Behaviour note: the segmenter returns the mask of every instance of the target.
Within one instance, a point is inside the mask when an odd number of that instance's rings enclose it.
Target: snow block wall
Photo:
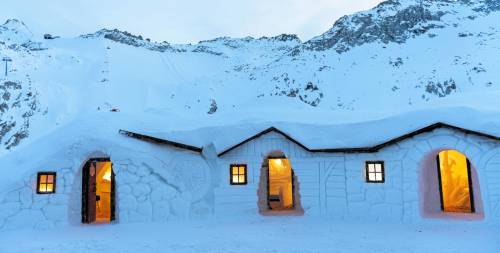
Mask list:
[[[386,147],[376,153],[310,153],[277,132],[270,132],[242,145],[219,158],[205,146],[203,154],[132,140],[120,144],[91,140],[87,143],[76,143],[64,148],[66,153],[58,152],[40,162],[34,161],[29,170],[20,165],[27,172],[16,183],[2,186],[0,193],[0,229],[29,228],[46,229],[60,226],[81,224],[82,168],[89,158],[110,157],[115,175],[116,223],[141,222],[167,222],[171,220],[201,219],[213,216],[223,218],[233,217],[238,218],[260,215],[258,190],[262,163],[271,152],[281,152],[289,159],[296,177],[300,206],[306,216],[327,217],[333,219],[393,222],[419,222],[433,218],[479,220],[500,223],[500,142],[490,139],[450,129],[438,129],[431,132],[421,134]],[[466,155],[471,164],[473,195],[476,214],[452,215],[440,212],[438,189],[436,185],[437,170],[436,157],[439,152],[448,149],[456,150]],[[36,178],[39,171],[57,171],[56,194],[36,194]],[[374,184],[365,182],[365,161],[385,161],[385,182]],[[230,185],[230,164],[247,164],[248,185]]]
[[[45,229],[67,225],[81,225],[82,173],[83,164],[90,158],[97,158],[110,157],[113,164],[113,171],[115,175],[116,222],[120,223],[137,222],[162,222],[179,219],[202,218],[212,213],[209,189],[211,179],[207,164],[199,154],[173,149],[166,149],[160,146],[153,148],[156,152],[148,153],[121,147],[112,146],[101,149],[105,151],[90,152],[84,149],[76,152],[85,152],[68,156],[77,158],[67,159],[56,155],[34,170],[22,180],[15,184],[7,187],[9,190],[0,194],[0,229],[29,228]],[[56,194],[36,194],[37,171],[53,171],[57,172],[56,189]]]
[[[257,191],[262,163],[269,153],[277,151],[283,152],[290,161],[293,170],[298,181],[300,193],[300,204],[304,210],[306,215],[313,215],[317,216],[324,215],[334,217],[344,217],[346,206],[346,193],[344,161],[345,157],[341,154],[319,154],[311,153],[276,132],[270,132],[233,150],[221,157],[219,164],[220,179],[219,186],[215,191],[215,197],[216,201],[215,210],[216,215],[227,216],[254,214],[258,214],[257,204],[258,200]],[[230,164],[240,164],[238,163],[248,164],[248,185],[229,185],[229,170]]]
[[[310,153],[278,133],[273,132],[266,134],[239,147],[221,157],[219,164],[219,186],[215,191],[215,211],[217,216],[242,216],[258,213],[257,202],[257,191],[261,163],[268,153],[274,151],[282,151],[290,161],[300,186],[301,203],[307,216],[323,216],[339,219],[399,222],[409,222],[420,221],[431,217],[438,218],[454,218],[474,220],[500,221],[500,142],[450,129],[438,129],[431,132],[422,134],[387,147],[375,153]],[[439,202],[425,203],[429,201],[424,195],[426,185],[422,176],[423,170],[430,170],[437,176],[437,166],[435,158],[440,151],[449,149],[457,150],[466,155],[471,163],[472,176],[476,213],[463,215],[446,215],[440,212]],[[365,161],[384,161],[385,169],[385,182],[376,184],[366,182]],[[229,166],[233,164],[248,163],[248,185],[229,185]],[[437,213],[425,214],[424,205],[431,205]],[[438,187],[432,194],[439,194]],[[431,163],[426,162],[431,159]]]

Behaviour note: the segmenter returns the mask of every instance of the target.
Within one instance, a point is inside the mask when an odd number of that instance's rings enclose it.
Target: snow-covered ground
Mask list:
[[[49,157],[60,157],[79,164],[86,158],[75,155],[91,149],[104,150],[134,141],[117,134],[119,129],[136,131],[200,146],[218,140],[220,149],[263,128],[276,125],[299,140],[313,147],[335,147],[372,145],[434,122],[441,121],[499,136],[499,96],[500,8],[496,1],[401,1],[388,1],[373,10],[349,16],[338,21],[331,30],[309,42],[302,42],[292,34],[269,38],[222,38],[184,45],[152,42],[120,31],[106,30],[82,37],[47,40],[36,38],[21,21],[11,20],[0,27],[0,54],[13,58],[8,77],[0,76],[0,170],[9,174],[0,178],[0,191],[4,191],[36,169]],[[0,252],[332,252],[500,252],[500,227],[488,224],[437,221],[416,225],[407,224],[353,223],[298,217],[255,217],[242,220],[174,221],[167,223],[60,227],[48,230],[16,230],[0,231]],[[142,152],[152,152],[145,144],[133,144]],[[327,133],[337,138],[322,139]],[[230,127],[233,133],[222,136]]]
[[[445,222],[415,225],[368,223],[349,223],[327,220],[312,219],[301,217],[256,217],[246,220],[220,221],[216,220],[206,221],[188,221],[159,224],[135,224],[103,226],[80,226],[44,231],[0,231],[0,252],[13,253],[27,253],[42,252],[47,253],[66,252],[130,252],[138,253],[171,252],[291,252],[297,253],[340,252],[356,253],[361,252],[378,252],[459,253],[463,252],[496,253],[500,252],[499,227],[487,226],[470,223]]]

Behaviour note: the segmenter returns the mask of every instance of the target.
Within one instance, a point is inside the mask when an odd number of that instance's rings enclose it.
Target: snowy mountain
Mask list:
[[[96,127],[111,126],[116,130],[126,124],[116,119],[134,119],[134,124],[174,130],[190,129],[214,125],[241,124],[245,122],[275,122],[279,121],[327,124],[375,119],[410,111],[442,107],[469,107],[480,110],[494,110],[500,89],[499,61],[500,45],[500,3],[496,0],[432,0],[388,0],[370,10],[343,17],[336,22],[330,30],[304,43],[295,35],[255,38],[218,38],[197,43],[177,45],[166,42],[156,42],[124,31],[103,29],[95,33],[73,38],[46,40],[37,37],[19,20],[9,20],[0,27],[0,55],[10,57],[13,61],[8,66],[8,76],[0,75],[0,142],[4,153],[23,143],[27,144],[65,126],[98,118]]]

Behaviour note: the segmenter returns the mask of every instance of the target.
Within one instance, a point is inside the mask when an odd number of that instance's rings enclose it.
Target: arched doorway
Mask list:
[[[293,180],[294,174],[289,160],[285,157],[269,157],[268,160],[268,205],[270,210],[289,210],[293,209],[294,205],[294,193],[293,191],[294,187]]]
[[[431,218],[446,218],[470,220],[480,220],[484,219],[484,210],[481,193],[481,187],[478,173],[473,160],[469,160],[467,156],[459,151],[452,149],[438,149],[428,153],[423,159],[420,164],[419,181],[419,193],[420,209],[422,217]]]
[[[109,158],[94,158],[87,161],[83,167],[82,176],[82,223],[92,224],[93,223],[109,223],[115,219],[115,179],[112,164]]]
[[[440,194],[441,211],[445,212],[460,213],[475,213],[473,186],[470,162],[465,155],[455,150],[445,150],[440,152],[439,152],[436,158],[438,171],[438,179]]]
[[[291,161],[280,151],[274,151],[265,156],[261,168],[260,179],[258,192],[259,202],[258,200],[259,213],[266,215],[302,215],[304,212],[300,202],[299,186],[298,179],[294,172]]]

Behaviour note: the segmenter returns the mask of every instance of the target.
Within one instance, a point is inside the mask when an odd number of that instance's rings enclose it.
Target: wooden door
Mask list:
[[[85,165],[82,172],[82,223],[91,223],[95,222],[96,218],[96,161],[88,161]]]
[[[111,191],[110,202],[111,208],[110,221],[114,221],[115,219],[115,176],[112,165],[111,163]]]

